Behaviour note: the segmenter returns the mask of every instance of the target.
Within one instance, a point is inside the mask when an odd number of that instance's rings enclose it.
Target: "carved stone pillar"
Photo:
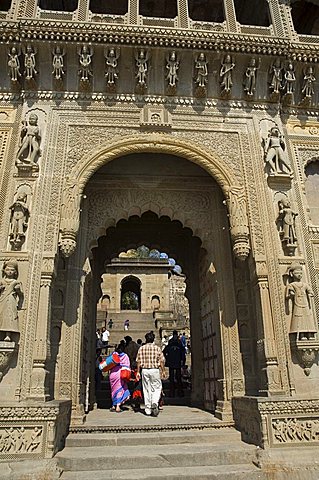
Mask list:
[[[234,32],[239,32],[238,24],[236,19],[236,15],[235,8],[233,0],[224,0],[224,7],[227,30],[227,31]]]
[[[129,24],[133,25],[137,25],[139,22],[138,23],[139,15],[139,0],[129,0],[128,5],[129,3],[128,10],[128,20]]]
[[[177,3],[178,11],[178,27],[181,28],[188,29],[189,27],[189,18],[188,5],[188,1],[186,0],[178,0],[178,5]]]
[[[40,290],[36,334],[33,349],[33,365],[31,377],[31,384],[29,397],[36,400],[45,401],[49,399],[49,392],[47,378],[48,373],[47,366],[47,362],[50,356],[50,346],[48,341],[50,328],[51,314],[51,287],[53,278],[55,271],[54,258],[44,258],[42,264],[42,268],[40,284]]]
[[[244,187],[236,186],[232,186],[228,188],[226,200],[229,212],[230,230],[233,246],[234,255],[240,260],[244,261],[248,257],[250,250],[249,232],[247,212],[245,190],[244,192]]]
[[[254,264],[254,284],[256,304],[257,328],[257,350],[260,372],[260,376],[259,393],[264,396],[268,396],[283,393],[282,385],[278,363],[274,332],[273,323],[273,315],[271,307],[268,280],[267,266],[265,261],[259,261]]]
[[[283,21],[282,16],[282,12],[278,0],[266,0],[268,1],[271,18],[272,23],[274,30],[275,35],[279,37],[284,37],[288,34],[285,30]]]
[[[67,181],[65,188],[65,193],[62,205],[61,212],[60,235],[59,245],[63,256],[68,257],[74,253],[76,248],[76,239],[79,227],[80,203],[80,196],[78,192],[78,188],[76,182]]]
[[[88,19],[89,4],[89,0],[78,0],[78,6],[76,18],[77,21],[87,21]]]

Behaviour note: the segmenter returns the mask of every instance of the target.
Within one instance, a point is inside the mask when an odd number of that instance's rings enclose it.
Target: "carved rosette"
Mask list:
[[[63,256],[68,257],[74,253],[76,248],[76,238],[79,227],[80,205],[80,197],[77,184],[68,180],[66,186],[64,193],[64,197],[61,209],[60,237],[59,244]]]
[[[229,210],[230,230],[233,246],[233,250],[234,254],[239,260],[244,261],[248,256],[250,251],[249,230],[247,212],[246,200],[244,188],[239,186],[232,186],[228,188],[227,193],[226,202]]]

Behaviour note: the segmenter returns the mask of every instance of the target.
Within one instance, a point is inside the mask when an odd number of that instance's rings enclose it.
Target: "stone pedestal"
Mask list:
[[[243,441],[254,444],[265,449],[271,447],[280,447],[284,446],[289,447],[300,446],[318,446],[319,442],[319,398],[310,398],[306,399],[298,396],[292,397],[272,397],[268,398],[248,397],[239,397],[233,399],[233,408],[235,424],[236,428],[241,431]]]
[[[71,401],[33,402],[0,402],[0,461],[19,459],[28,459],[51,458],[60,450],[64,447],[65,439],[67,435],[70,421],[71,405]]]

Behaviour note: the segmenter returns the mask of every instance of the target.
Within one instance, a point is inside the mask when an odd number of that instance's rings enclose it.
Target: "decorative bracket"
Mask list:
[[[244,187],[236,186],[232,186],[228,188],[226,200],[229,212],[230,227],[230,231],[233,244],[233,250],[234,254],[239,260],[244,261],[248,256],[250,251],[249,230],[247,212],[245,192]]]
[[[291,336],[290,342],[292,351],[295,353],[297,358],[300,365],[304,370],[305,375],[309,376],[311,369],[312,365],[317,361],[319,350],[319,342],[316,337],[308,339],[308,338],[303,339],[299,340],[298,338]]]

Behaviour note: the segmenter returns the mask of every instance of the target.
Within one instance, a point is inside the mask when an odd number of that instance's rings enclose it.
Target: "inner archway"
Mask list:
[[[121,283],[121,310],[129,310],[140,311],[141,305],[141,287],[139,279],[133,276],[125,277]]]

